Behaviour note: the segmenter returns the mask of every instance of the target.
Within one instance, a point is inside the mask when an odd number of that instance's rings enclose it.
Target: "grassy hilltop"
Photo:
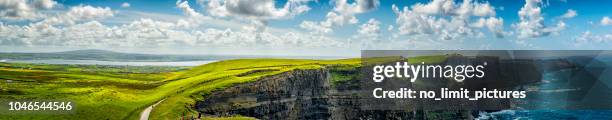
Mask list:
[[[203,99],[202,96],[221,89],[242,83],[252,82],[263,76],[273,75],[297,69],[316,69],[334,66],[345,66],[352,67],[359,66],[360,59],[324,60],[284,59],[240,59],[238,60],[227,60],[190,68],[180,67],[152,67],[148,66],[138,67],[103,66],[79,65],[59,65],[4,63],[0,63],[0,101],[5,100],[68,100],[76,102],[75,113],[71,114],[46,114],[42,113],[24,114],[2,114],[2,119],[132,119],[138,119],[141,111],[145,108],[161,100],[165,100],[154,108],[149,119],[176,119],[181,115],[197,114],[191,107],[196,101]]]

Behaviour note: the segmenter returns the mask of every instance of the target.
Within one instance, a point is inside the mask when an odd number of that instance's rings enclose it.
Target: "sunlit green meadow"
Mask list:
[[[226,60],[195,67],[165,67],[143,66],[139,67],[127,66],[65,65],[32,64],[12,63],[0,63],[0,99],[5,100],[59,100],[74,101],[76,105],[73,113],[65,114],[23,113],[3,114],[1,119],[78,119],[138,119],[142,110],[160,100],[164,100],[152,110],[150,119],[177,119],[183,116],[194,116],[198,114],[193,109],[194,101],[203,100],[204,96],[216,90],[220,90],[237,84],[255,81],[262,77],[299,69],[318,69],[327,67],[348,66],[348,68],[359,66],[361,59],[321,60],[289,59],[241,59],[237,60]],[[249,119],[239,116],[228,118],[211,117],[206,119]]]

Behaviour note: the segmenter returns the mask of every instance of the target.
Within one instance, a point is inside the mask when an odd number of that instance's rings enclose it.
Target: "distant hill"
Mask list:
[[[42,53],[4,53],[0,52],[0,60],[65,60],[87,60],[110,61],[144,61],[157,62],[180,61],[197,61],[220,60],[232,59],[247,58],[281,58],[304,59],[336,59],[345,58],[347,57],[325,56],[273,56],[251,55],[182,55],[160,54],[149,54],[129,53],[125,53],[112,51],[93,49],[86,49],[82,50],[78,50],[60,52]]]
[[[228,59],[237,57],[233,56],[226,56],[204,55],[162,55],[146,54],[124,53],[111,51],[91,49],[87,49],[85,50],[80,50],[59,52],[47,53],[0,53],[0,59],[19,60],[40,60],[53,59],[76,60],[88,60],[111,61],[192,61],[215,60]]]
[[[85,49],[83,50],[66,51],[62,52],[55,52],[58,54],[130,54],[128,53],[123,53],[111,51],[104,50],[92,49]]]

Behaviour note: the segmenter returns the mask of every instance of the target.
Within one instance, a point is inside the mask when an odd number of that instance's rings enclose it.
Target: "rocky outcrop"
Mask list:
[[[223,116],[228,115],[241,115],[264,119],[329,119],[332,113],[330,109],[330,104],[328,96],[330,90],[327,71],[323,69],[318,70],[297,70],[263,78],[252,83],[244,84],[228,88],[222,91],[216,92],[209,96],[203,101],[197,103],[197,109],[201,112],[207,114]]]
[[[226,116],[239,115],[253,117],[260,119],[374,119],[472,119],[479,111],[459,110],[401,110],[379,109],[363,109],[373,102],[365,102],[361,101],[359,88],[361,84],[360,75],[359,68],[349,72],[343,71],[337,71],[326,69],[313,69],[311,70],[295,70],[275,75],[263,77],[254,82],[238,85],[214,92],[204,97],[206,99],[197,102],[195,108],[200,112],[207,115],[220,116]],[[520,84],[532,83],[540,80],[541,73],[533,61],[504,61],[491,58],[494,61],[500,61],[495,63],[488,63],[492,66],[498,66],[502,68],[492,68],[488,71],[491,75],[490,81],[502,81],[498,87],[504,88],[509,87],[514,87]],[[332,74],[351,74],[357,77],[338,83],[331,84]],[[465,62],[479,62],[474,60]],[[484,85],[493,85],[493,83],[488,83]],[[516,78],[517,73],[521,75]]]
[[[205,100],[196,103],[196,109],[203,114],[218,116],[223,116],[238,115],[254,117],[260,119],[363,119],[404,119],[427,118],[424,116],[436,116],[436,113],[450,113],[445,111],[431,111],[427,112],[421,111],[378,110],[365,110],[361,108],[362,106],[356,91],[348,89],[351,84],[356,84],[360,80],[355,80],[332,87],[330,85],[330,74],[328,70],[324,69],[316,70],[296,70],[262,78],[256,82],[239,85],[215,92],[207,96]],[[466,119],[470,117],[470,112],[462,112],[452,111],[450,116],[441,117],[439,118],[460,119]]]

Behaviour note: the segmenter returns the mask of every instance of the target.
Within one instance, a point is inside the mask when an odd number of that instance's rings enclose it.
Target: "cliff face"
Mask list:
[[[355,90],[345,89],[349,86],[357,84],[358,80],[350,80],[353,81],[333,86],[335,87],[330,86],[330,72],[324,68],[317,70],[297,70],[263,78],[255,82],[246,84],[239,85],[219,91],[207,96],[205,100],[196,103],[196,109],[202,113],[210,115],[220,116],[237,115],[248,116],[263,119],[409,119],[422,118],[428,114],[433,112],[393,111],[389,110],[364,110],[360,108],[361,106]],[[452,111],[452,118],[459,119],[465,119],[470,116],[469,112],[462,112]],[[436,112],[439,113],[448,113],[446,112]]]
[[[235,86],[204,96],[205,100],[197,102],[195,107],[199,112],[209,115],[222,116],[239,115],[253,117],[261,119],[470,119],[477,115],[479,111],[459,110],[395,110],[365,109],[370,107],[372,102],[362,102],[359,93],[361,79],[359,74],[359,69],[345,70],[331,69],[301,70],[296,70],[262,78],[254,82]],[[488,77],[481,80],[467,80],[466,83],[477,85],[474,87],[489,87],[506,88],[510,89],[520,85],[533,83],[541,80],[541,73],[533,61],[502,61],[489,63],[491,67],[487,69]],[[463,62],[474,62],[457,58],[452,62],[447,64],[468,64]],[[452,83],[438,83],[442,85],[465,87],[469,88],[474,86],[462,86]],[[350,80],[337,81],[338,76],[344,76]],[[427,80],[431,82],[436,80]],[[433,83],[427,84],[438,85]],[[500,61],[496,59],[492,61]]]
[[[197,103],[197,107],[199,111],[206,114],[219,115],[240,115],[253,117],[263,119],[325,119],[330,118],[332,113],[330,109],[330,103],[328,99],[330,88],[329,82],[327,81],[329,76],[326,70],[321,69],[319,70],[298,70],[277,75],[262,78],[256,82],[235,86],[224,90],[216,92],[209,96],[203,101]]]

